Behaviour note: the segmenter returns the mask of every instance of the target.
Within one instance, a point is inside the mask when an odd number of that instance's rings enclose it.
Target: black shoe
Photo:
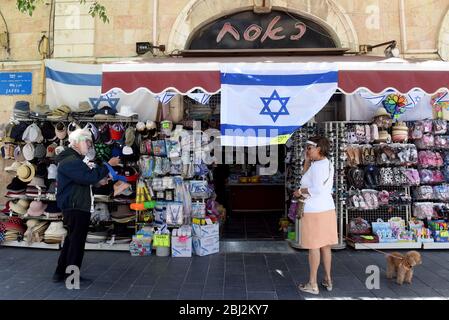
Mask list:
[[[53,282],[58,283],[58,282],[62,282],[64,281],[66,276],[63,274],[58,273],[54,273],[54,274],[52,278]]]

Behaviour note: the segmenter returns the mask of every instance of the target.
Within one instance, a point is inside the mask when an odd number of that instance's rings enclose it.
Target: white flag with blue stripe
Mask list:
[[[120,112],[122,105],[131,106],[131,111],[138,113],[139,120],[156,120],[158,103],[158,99],[151,94],[144,90],[139,90],[131,94],[126,94],[119,90],[114,90],[103,95],[101,94],[102,76],[102,64],[91,64],[71,63],[59,60],[45,59],[46,73],[46,102],[52,110],[62,105],[67,105],[74,111],[78,110],[80,102],[85,101],[89,102],[92,107],[96,109],[108,106],[113,108]]]
[[[316,115],[328,102],[337,89],[338,76],[337,65],[330,63],[290,64],[265,64],[225,64],[221,66],[221,144],[225,146],[255,146],[285,143],[291,135],[295,131]]]

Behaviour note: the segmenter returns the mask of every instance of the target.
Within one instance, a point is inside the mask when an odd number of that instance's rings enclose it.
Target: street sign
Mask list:
[[[30,95],[32,92],[32,72],[0,72],[0,95]]]

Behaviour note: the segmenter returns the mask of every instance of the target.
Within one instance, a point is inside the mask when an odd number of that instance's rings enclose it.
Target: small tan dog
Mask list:
[[[401,285],[405,282],[411,284],[413,276],[413,268],[417,265],[421,264],[422,262],[421,256],[419,252],[415,251],[409,251],[404,255],[398,252],[394,252],[386,256],[387,264],[387,278],[392,279],[396,273],[397,277],[396,282]]]

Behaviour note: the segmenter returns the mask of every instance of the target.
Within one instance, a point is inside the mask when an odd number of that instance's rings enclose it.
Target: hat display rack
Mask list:
[[[43,163],[50,164],[54,162],[47,157],[52,151],[47,150],[47,155],[39,159],[30,159],[29,161],[23,158],[22,153],[23,147],[28,144],[22,140],[23,128],[28,128],[32,125],[42,128],[47,125],[55,130],[56,124],[63,123],[65,132],[71,123],[83,127],[88,123],[109,124],[119,123],[125,130],[129,127],[134,125],[138,122],[136,117],[109,116],[103,119],[97,119],[94,117],[83,116],[83,113],[70,113],[66,110],[66,114],[60,117],[48,117],[42,113],[22,113],[14,112],[14,116],[9,120],[14,134],[14,127],[23,127],[21,132],[16,132],[17,139],[11,139],[9,134],[6,139],[2,139],[4,146],[14,146],[19,148],[22,159],[18,159],[12,154],[2,154],[5,160],[14,159],[17,165],[7,167],[9,172],[16,173],[20,163],[34,163],[33,167],[36,168],[36,163]],[[10,219],[19,219],[24,226],[28,225],[27,221],[39,221],[51,223],[49,226],[40,225],[39,232],[43,233],[48,226],[51,232],[53,227],[59,230],[52,224],[62,221],[62,216],[58,216],[44,211],[41,215],[30,215],[26,210],[20,214],[13,211],[7,203],[0,218],[0,222],[6,222]],[[56,203],[56,187],[52,191],[55,193],[48,193],[45,187],[37,184],[33,186],[35,195],[29,194],[21,189],[20,192],[9,192],[6,196],[9,200],[8,202],[14,203],[21,200],[29,203]],[[27,234],[18,234],[17,241],[10,239],[11,241],[1,242],[2,245],[7,246],[28,247],[50,249],[59,249],[63,240],[62,237],[58,244],[54,236],[49,236],[46,244],[46,237],[32,237],[33,242],[23,241],[21,240],[27,240]],[[56,146],[63,147],[67,145],[68,134],[64,134],[64,138],[60,139],[56,136],[50,140],[45,139],[41,142],[46,146],[56,142]],[[113,208],[115,203],[123,203],[123,200],[117,202],[111,198],[99,198],[95,197],[95,203],[105,203],[108,207]],[[35,146],[37,146],[36,141],[30,142],[29,158],[33,158],[32,150],[36,156]],[[128,250],[128,244],[125,246],[108,246],[112,250]],[[21,182],[24,186],[15,186],[16,191],[23,188],[29,189],[25,182]],[[34,234],[29,226],[27,231],[30,236]],[[90,228],[99,228],[93,223]],[[39,135],[45,135],[43,130]],[[35,132],[33,131],[31,135],[33,138]],[[43,242],[36,242],[37,238]],[[48,181],[46,175],[44,180]],[[110,219],[109,224],[114,221]],[[2,150],[7,150],[3,146]],[[15,178],[19,183],[19,179]]]

